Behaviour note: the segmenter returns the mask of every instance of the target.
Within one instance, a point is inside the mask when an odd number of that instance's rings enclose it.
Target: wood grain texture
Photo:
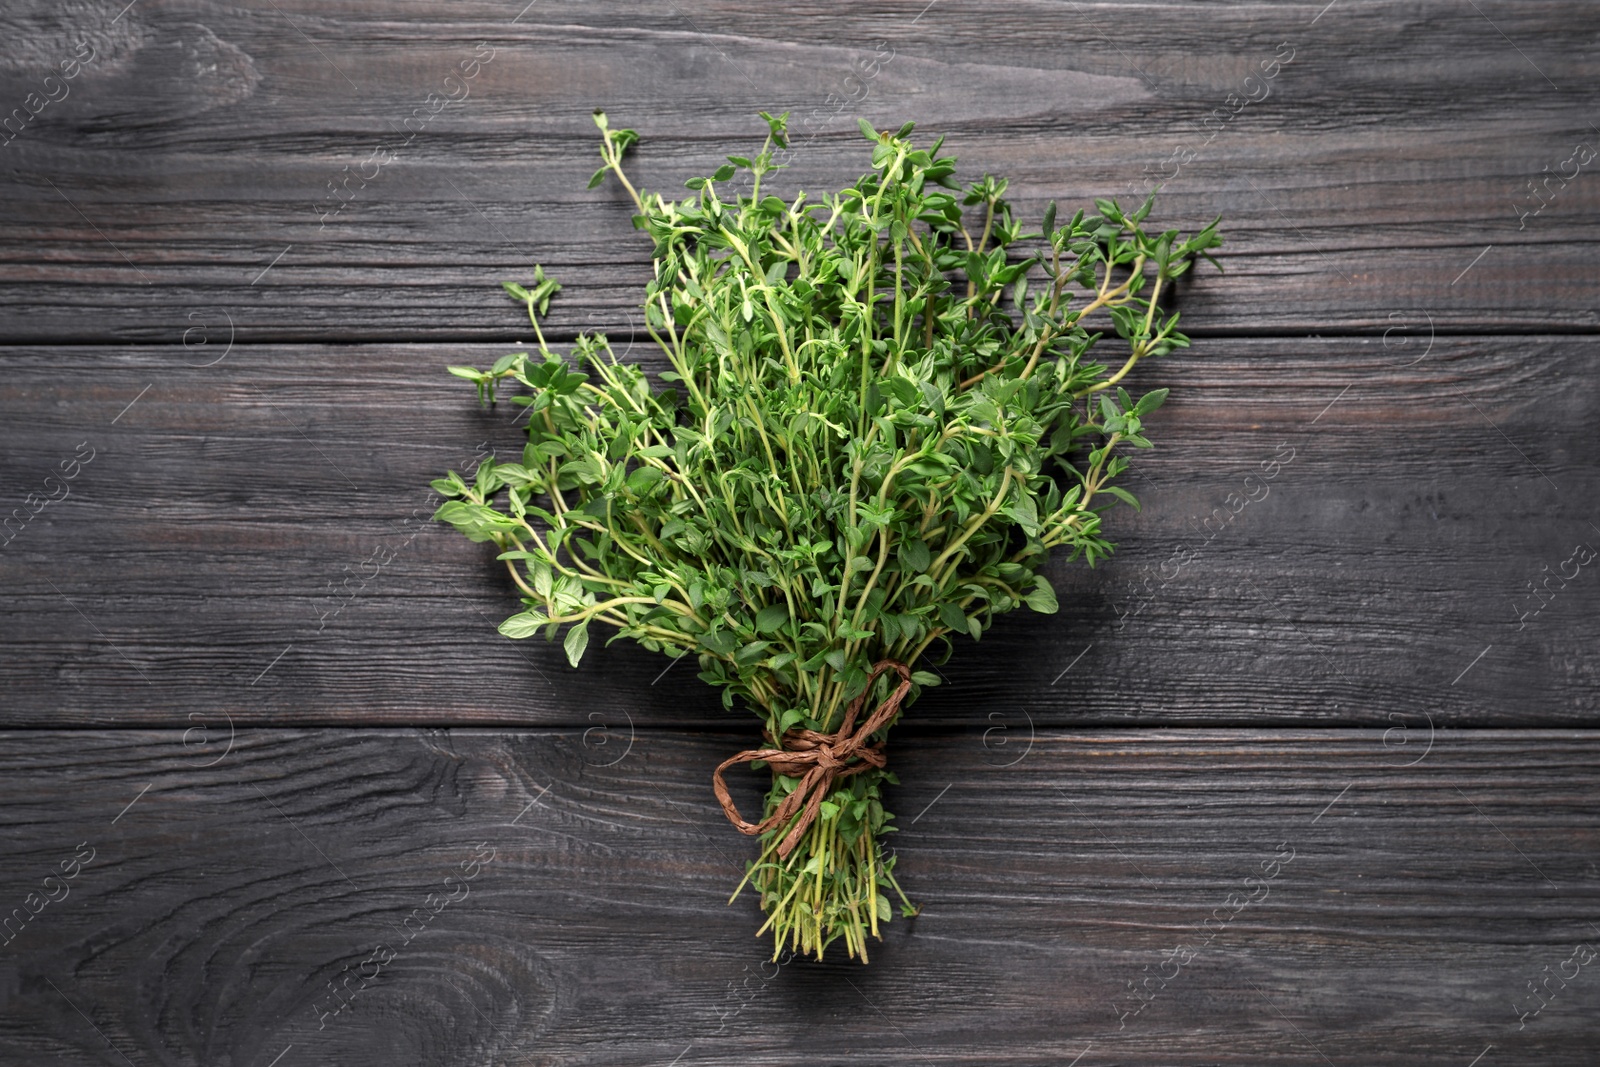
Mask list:
[[[241,340],[513,338],[525,330],[494,287],[540,260],[568,285],[551,315],[556,334],[624,323],[646,275],[648,255],[617,189],[582,190],[597,157],[590,110],[599,106],[645,135],[634,169],[644,186],[673,190],[758,136],[757,109],[791,110],[803,144],[786,179],[811,190],[838,188],[866,168],[853,116],[945,134],[967,171],[1009,176],[1017,208],[1034,219],[1051,197],[1073,205],[1099,195],[1135,196],[1165,179],[1159,217],[1188,228],[1224,215],[1228,277],[1197,280],[1185,300],[1185,319],[1195,332],[1384,331],[1397,311],[1454,330],[1591,330],[1597,325],[1593,250],[1600,186],[1573,160],[1577,143],[1600,147],[1591,57],[1600,29],[1565,2],[1475,7],[1443,2],[1324,5],[1025,3],[990,12],[912,2],[789,6],[641,4],[275,4],[254,9],[200,1],[135,6],[118,19],[85,4],[16,16],[0,79],[0,108],[18,107],[81,38],[99,57],[0,150],[0,332],[16,342],[135,340],[175,345],[199,323],[230,323]],[[469,85],[445,84],[463,62],[478,63]],[[1261,67],[1292,56],[1267,83]]]
[[[754,903],[724,904],[750,848],[709,801],[709,769],[739,737],[645,732],[611,765],[576,732],[253,730],[186,749],[179,731],[9,733],[0,747],[0,838],[7,852],[4,905],[19,907],[81,843],[94,857],[0,948],[0,1061],[193,1065],[428,1063],[437,1067],[498,1064],[783,1063],[1061,1064],[1312,1063],[1464,1064],[1492,1043],[1495,1063],[1589,1064],[1600,962],[1562,967],[1579,943],[1599,944],[1600,740],[1588,732],[1446,733],[1418,756],[1394,752],[1377,731],[1077,731],[1043,736],[1011,767],[994,767],[971,740],[919,738],[897,746],[898,873],[924,912],[891,924],[872,964],[763,964]],[[1519,1019],[1546,967],[1561,971],[1539,1015]],[[1157,975],[1138,1014],[1129,987]],[[1184,965],[1162,963],[1180,945],[1195,952]]]
[[[1135,458],[1144,513],[1121,509],[1110,517],[1119,554],[1095,571],[1060,559],[1050,570],[1065,607],[1055,616],[1016,612],[977,645],[965,641],[914,712],[917,721],[982,731],[1003,708],[1011,727],[1120,723],[1412,723],[1567,724],[1594,721],[1600,577],[1570,558],[1579,543],[1598,549],[1600,408],[1590,339],[1551,337],[1504,340],[1433,337],[1422,331],[1371,340],[1213,340],[1138,371],[1136,389],[1170,385],[1174,394],[1152,423],[1153,453]],[[48,505],[0,550],[9,609],[0,619],[0,681],[10,725],[174,723],[222,707],[246,723],[378,722],[591,725],[599,718],[702,727],[733,722],[693,669],[625,644],[593,650],[577,672],[542,638],[512,643],[493,632],[517,601],[489,551],[427,520],[436,501],[426,483],[454,466],[472,470],[478,445],[518,455],[514,408],[484,412],[442,365],[460,360],[486,365],[502,349],[478,346],[238,346],[214,367],[185,367],[182,348],[12,350],[0,395],[0,478],[27,519],[25,497],[85,441],[95,452],[61,501]]]
[[[1565,1067],[1595,1063],[1600,951],[1600,579],[1574,546],[1600,546],[1600,386],[1595,375],[1600,187],[1574,146],[1600,147],[1596,12],[1568,1],[1144,2],[594,3],[26,0],[0,10],[0,1038],[0,1063],[188,1067],[863,1064],[1069,1065],[1282,1064]],[[1139,386],[1173,388],[1131,485],[1146,507],[1112,516],[1119,553],[1100,569],[1055,564],[1061,614],[1006,616],[980,645],[965,644],[891,739],[898,874],[923,913],[891,923],[870,964],[765,963],[754,901],[725,902],[753,851],[712,802],[709,770],[756,737],[749,714],[725,711],[692,671],[620,643],[569,669],[556,646],[493,635],[515,599],[483,549],[430,522],[429,478],[519,446],[506,412],[481,412],[443,365],[492,360],[528,334],[497,285],[542,263],[563,282],[548,333],[630,335],[649,257],[614,186],[589,192],[596,106],[644,134],[631,169],[645,187],[671,189],[755,141],[758,109],[791,111],[799,136],[786,187],[837,189],[865,167],[854,117],[946,135],[965,175],[1002,174],[1021,216],[1165,183],[1156,215],[1190,229],[1223,214],[1226,274],[1204,273],[1179,295],[1194,350],[1138,371]],[[469,97],[433,111],[442,94],[476,56]],[[66,83],[44,81],[81,46],[94,54]],[[732,780],[742,806],[758,802],[759,774]]]

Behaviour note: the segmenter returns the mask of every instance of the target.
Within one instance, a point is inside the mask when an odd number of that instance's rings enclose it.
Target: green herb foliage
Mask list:
[[[1135,397],[1119,385],[1139,361],[1188,344],[1158,299],[1219,241],[1214,222],[1191,237],[1143,229],[1151,201],[1128,213],[1107,199],[1059,224],[1051,204],[1039,233],[1024,233],[1004,198],[1007,182],[988,176],[962,186],[952,158],[909,141],[912,125],[883,133],[862,122],[873,169],[837,195],[787,200],[762,188],[785,141],[785,116],[770,117],[762,151],[686,182],[693,195],[678,201],[634,189],[621,163],[638,136],[597,116],[603,161],[590,187],[615,174],[637,206],[634,222],[655,244],[643,305],[649,332],[671,366],[654,386],[640,367],[616,360],[604,334],[579,336],[569,354],[548,347],[539,326],[559,286],[536,268],[531,286],[504,285],[527,310],[540,350],[503,356],[488,370],[452,366],[490,402],[507,382],[526,387],[509,401],[530,408],[521,462],[482,461],[470,483],[453,473],[433,485],[449,499],[436,514],[475,541],[496,543],[526,607],[499,627],[508,638],[559,634],[574,666],[586,652],[594,622],[670,656],[696,655],[702,679],[756,711],[773,739],[798,726],[831,733],[877,660],[944,661],[956,634],[979,639],[997,614],[1022,606],[1054,613],[1058,601],[1042,569],[1054,547],[1091,564],[1111,552],[1100,517],[1115,501],[1137,502],[1114,481],[1127,465],[1122,449],[1149,447],[1142,424],[1167,393],[1164,388]],[[881,791],[893,774],[871,770],[839,780],[797,848],[781,862],[775,850],[787,827],[768,832],[745,880],[758,890],[776,946],[816,954],[841,937],[851,955],[866,959],[866,936],[890,918],[889,892],[912,914],[879,842],[892,829]],[[753,172],[752,192],[724,200],[717,189],[741,170]],[[770,813],[797,781],[776,775],[765,808]],[[916,669],[911,700],[939,676]],[[1097,346],[1109,329],[1116,357],[1101,363]]]

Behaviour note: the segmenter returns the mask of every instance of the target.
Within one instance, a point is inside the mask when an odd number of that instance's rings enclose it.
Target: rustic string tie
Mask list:
[[[820,805],[836,779],[887,765],[883,742],[868,744],[871,736],[890,722],[898,712],[912,684],[910,667],[895,660],[882,660],[873,666],[861,693],[850,703],[838,731],[828,735],[807,728],[793,727],[783,735],[781,745],[768,734],[767,739],[774,747],[743,751],[719,764],[713,775],[713,790],[728,820],[745,835],[758,835],[785,824],[799,810],[802,814],[777,848],[780,859],[785,859],[820,812]],[[768,817],[755,824],[742,819],[727,789],[723,775],[733,765],[765,760],[775,773],[800,779],[799,783]],[[891,669],[900,675],[900,683],[856,730],[853,726],[878,676]]]

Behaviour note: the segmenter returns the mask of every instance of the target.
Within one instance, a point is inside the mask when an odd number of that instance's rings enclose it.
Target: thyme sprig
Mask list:
[[[1025,233],[1006,200],[1007,182],[988,175],[962,186],[940,140],[917,148],[910,123],[891,133],[861,123],[873,167],[850,187],[812,201],[802,192],[787,200],[762,187],[786,138],[786,115],[769,116],[762,150],[689,180],[682,201],[635,189],[622,166],[638,135],[596,114],[602,164],[589,186],[615,175],[637,208],[633,222],[653,243],[653,273],[644,290],[645,326],[669,365],[654,385],[639,366],[617,361],[604,334],[580,334],[567,354],[547,346],[539,323],[560,286],[536,267],[531,286],[504,283],[533,323],[539,351],[507,354],[486,370],[452,366],[489,403],[507,383],[523,387],[509,402],[529,408],[521,462],[482,461],[471,482],[454,473],[432,484],[449,499],[436,514],[475,541],[495,543],[525,607],[499,627],[508,638],[564,633],[566,656],[577,665],[596,621],[671,657],[696,656],[702,679],[758,713],[772,739],[795,727],[831,732],[878,660],[944,662],[957,634],[979,639],[997,615],[1021,606],[1054,613],[1058,600],[1042,569],[1054,547],[1092,565],[1112,551],[1101,517],[1115,502],[1138,503],[1116,480],[1127,468],[1126,448],[1149,448],[1142,421],[1165,400],[1165,388],[1133,397],[1122,384],[1140,361],[1188,345],[1160,298],[1220,241],[1214,221],[1192,236],[1143,229],[1154,198],[1130,213],[1109,199],[1057,226],[1053,202],[1038,233]],[[744,880],[758,891],[775,946],[817,955],[836,939],[865,961],[866,939],[891,917],[890,893],[913,915],[880,842],[893,828],[882,795],[893,773],[875,768],[839,780],[796,849],[781,862],[775,851],[788,826],[767,832]],[[718,189],[743,169],[751,173],[750,193],[724,198]],[[797,782],[774,774],[768,814]],[[911,699],[940,676],[914,669]],[[1111,331],[1116,357],[1101,363],[1096,346]]]

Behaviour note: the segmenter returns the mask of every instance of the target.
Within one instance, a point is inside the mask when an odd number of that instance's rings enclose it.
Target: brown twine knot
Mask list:
[[[883,741],[869,746],[868,739],[894,717],[912,684],[909,666],[889,659],[874,664],[862,692],[851,702],[837,731],[828,735],[807,728],[793,727],[783,735],[781,747],[746,750],[718,765],[713,776],[713,790],[729,821],[745,835],[758,835],[785,823],[804,805],[803,813],[778,847],[779,858],[786,858],[820,811],[820,805],[836,779],[887,765]],[[722,777],[729,766],[764,759],[776,773],[802,780],[771,814],[758,823],[748,823],[739,814]],[[902,677],[899,686],[884,699],[862,725],[852,732],[855,720],[879,675],[892,669]],[[768,743],[778,744],[768,735]]]

